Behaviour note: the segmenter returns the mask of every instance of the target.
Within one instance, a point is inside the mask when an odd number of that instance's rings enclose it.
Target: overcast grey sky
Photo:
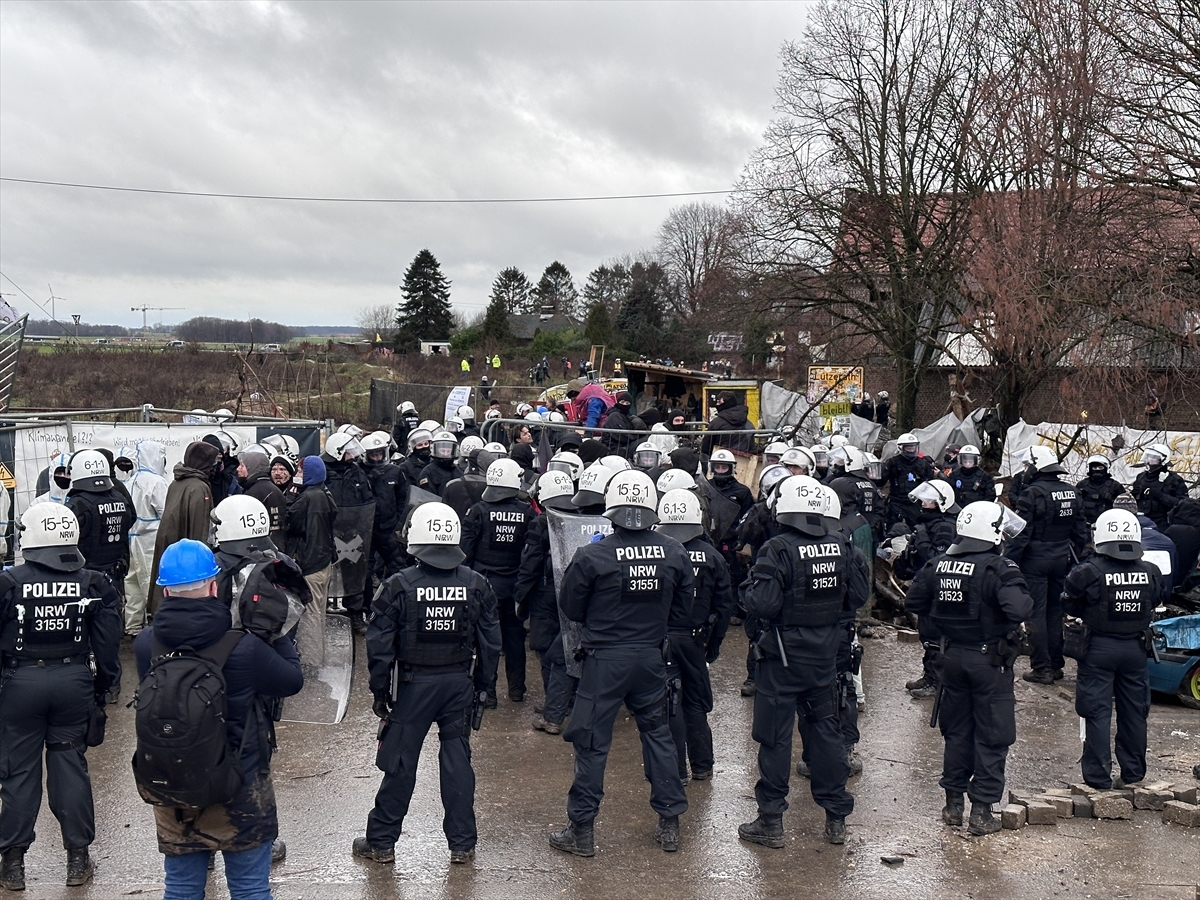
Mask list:
[[[801,36],[804,3],[530,3],[24,2],[5,0],[0,5],[0,174],[7,177],[175,190],[334,197],[476,198],[581,196],[728,189],[772,116],[780,43]],[[554,258],[568,265],[580,286],[592,268],[611,257],[652,246],[659,223],[678,199],[506,205],[405,205],[304,203],[123,194],[8,183],[0,184],[0,269],[42,303],[52,283],[59,317],[141,325],[132,305],[186,307],[182,312],[150,313],[172,323],[197,315],[255,316],[296,324],[351,323],[360,306],[397,302],[404,269],[422,246],[433,250],[451,281],[454,305],[470,314],[483,309],[492,278],[505,265],[519,265],[533,281]],[[36,317],[42,313],[20,295],[4,298]]]

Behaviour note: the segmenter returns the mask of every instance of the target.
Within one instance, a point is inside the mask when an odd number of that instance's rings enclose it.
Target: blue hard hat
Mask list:
[[[183,539],[171,545],[164,551],[160,560],[157,585],[167,587],[202,582],[219,574],[220,569],[210,548],[204,543],[189,539]]]

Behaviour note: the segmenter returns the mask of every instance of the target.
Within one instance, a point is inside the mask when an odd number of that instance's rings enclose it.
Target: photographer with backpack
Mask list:
[[[232,630],[230,604],[217,598],[217,577],[221,571],[211,550],[201,542],[184,539],[165,549],[156,581],[167,593],[150,627],[139,634],[134,645],[140,683],[135,697],[137,749],[132,763],[139,793],[154,809],[159,849],[164,854],[165,900],[203,897],[212,850],[223,851],[229,892],[234,898],[268,898],[272,844],[279,835],[275,799],[269,771],[270,749],[263,712],[265,700],[290,696],[300,692],[303,682],[299,659],[291,639],[284,635],[269,643],[256,634]]]

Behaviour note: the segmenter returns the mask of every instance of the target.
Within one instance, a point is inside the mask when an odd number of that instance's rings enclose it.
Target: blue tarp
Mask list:
[[[1162,634],[1169,649],[1195,650],[1200,649],[1200,615],[1192,615],[1164,619],[1153,623],[1152,628]]]

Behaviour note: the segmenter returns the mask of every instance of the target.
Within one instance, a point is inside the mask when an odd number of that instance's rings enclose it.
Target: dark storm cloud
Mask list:
[[[770,116],[779,43],[800,34],[804,8],[786,4],[218,3],[8,3],[0,11],[0,159],[6,176],[200,191],[378,197],[524,197],[725,189],[732,183]],[[189,313],[246,314],[248,304],[298,323],[351,319],[357,306],[396,300],[396,285],[416,250],[429,246],[454,282],[454,300],[468,311],[481,307],[495,271],[516,263],[534,279],[553,258],[563,260],[581,283],[589,269],[612,256],[648,247],[673,200],[495,206],[385,206],[283,203],[115,194],[6,184],[0,190],[0,260],[6,273],[28,288],[46,283],[85,307],[86,318],[130,321],[130,304],[187,305]]]

